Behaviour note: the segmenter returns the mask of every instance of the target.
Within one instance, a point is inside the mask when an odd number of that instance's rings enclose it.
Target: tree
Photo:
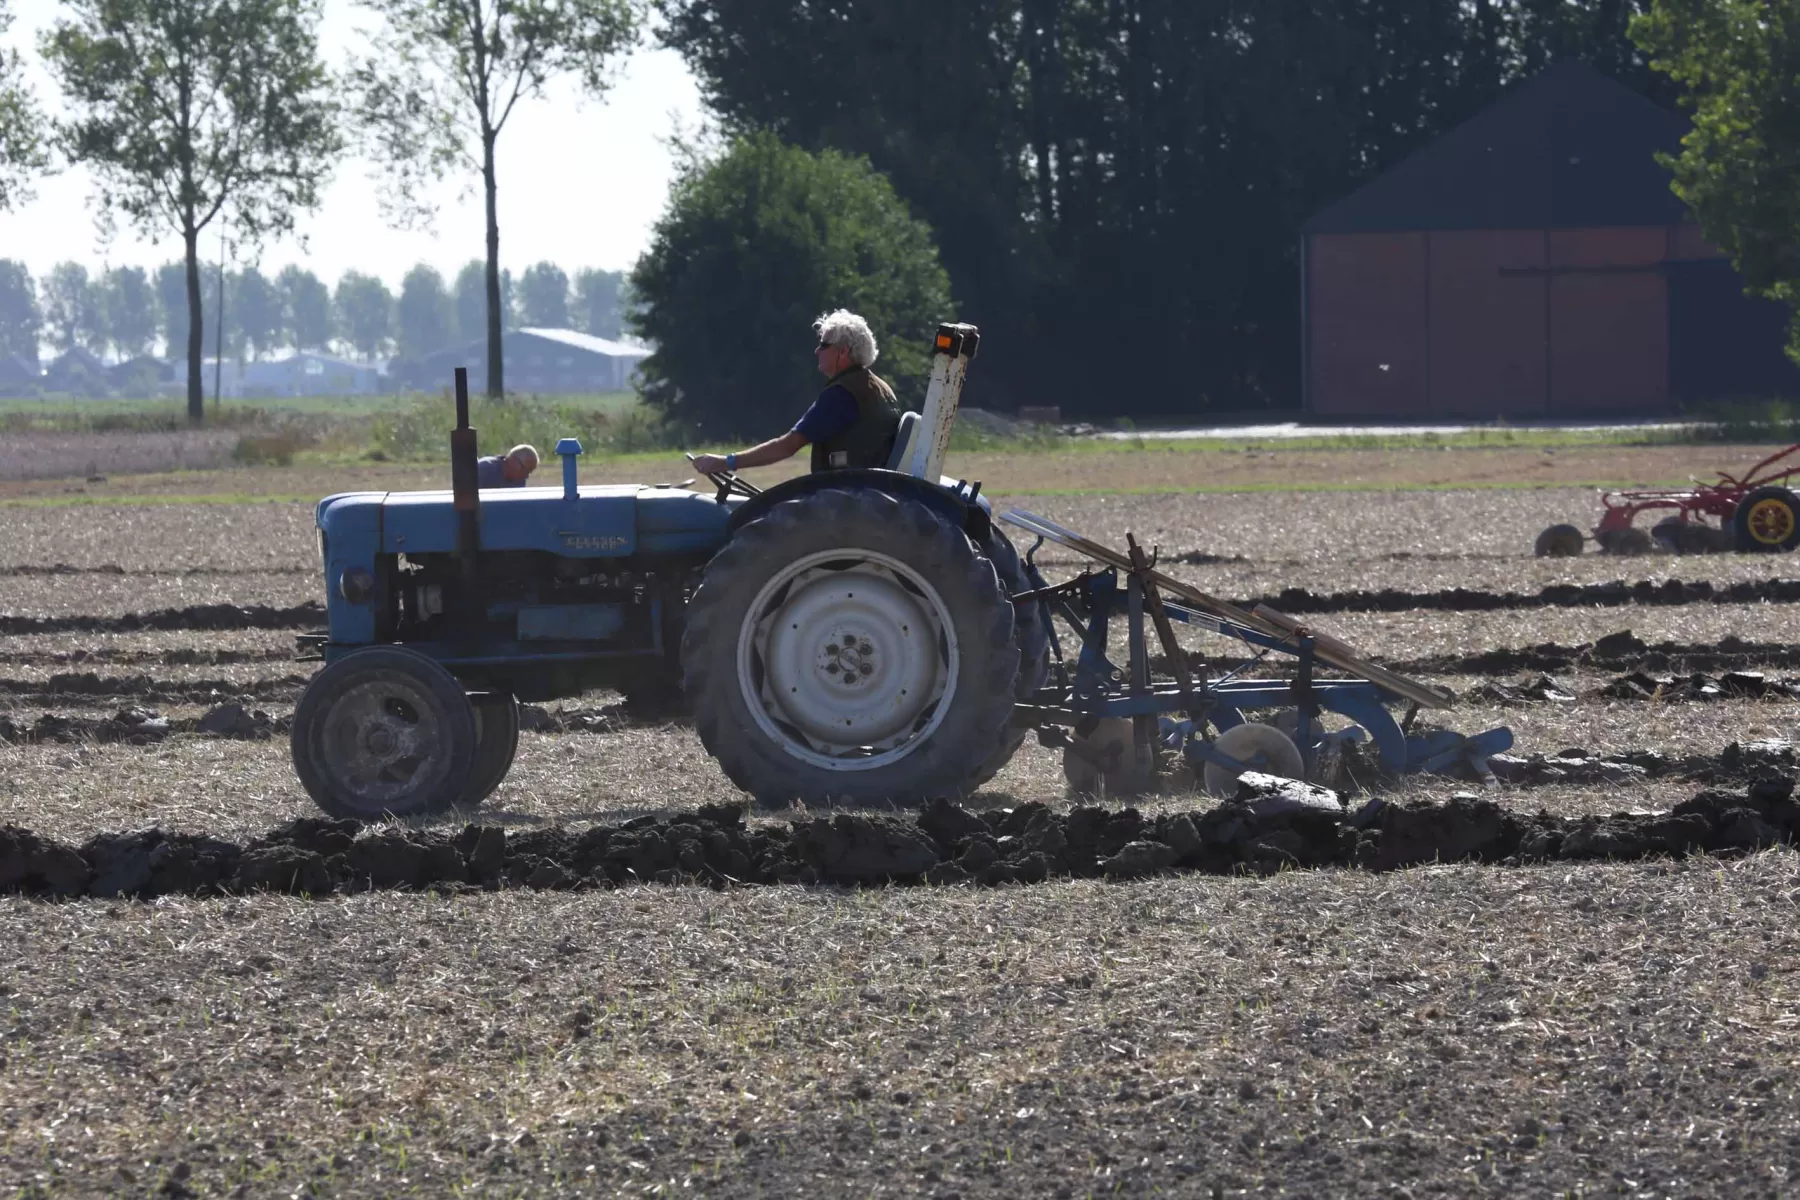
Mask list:
[[[34,367],[40,362],[39,339],[42,323],[35,284],[29,271],[23,263],[8,259],[0,259],[0,355],[16,355]]]
[[[281,292],[254,266],[249,266],[229,278],[230,310],[227,315],[227,328],[235,324],[250,347],[254,356],[260,358],[286,344],[285,324]]]
[[[660,38],[685,56],[724,131],[771,130],[792,146],[864,155],[936,234],[961,310],[986,333],[977,380],[984,404],[1060,402],[1068,410],[1115,416],[1123,394],[1137,413],[1189,413],[1208,404],[1241,407],[1298,401],[1300,327],[1298,229],[1306,219],[1492,101],[1499,92],[1557,57],[1585,57],[1656,98],[1665,87],[1625,36],[1625,19],[1647,0],[1357,0],[1353,3],[1245,3],[1224,0],[940,0],[923,6],[876,0],[658,0]],[[1121,356],[1100,328],[1131,328],[1157,353]]]
[[[371,158],[383,164],[380,181],[389,211],[403,222],[429,217],[418,205],[423,178],[440,178],[458,164],[481,172],[486,214],[485,282],[488,395],[503,396],[502,335],[505,315],[500,264],[495,144],[519,100],[540,95],[552,76],[574,75],[591,97],[605,94],[612,58],[635,43],[640,19],[639,0],[512,0],[487,6],[480,0],[363,0],[385,19],[371,55],[356,63],[352,75],[360,122],[369,139]]]
[[[200,233],[223,214],[239,242],[254,245],[264,236],[292,231],[295,211],[312,209],[341,145],[327,74],[317,55],[317,0],[64,0],[70,16],[44,39],[44,52],[74,115],[58,125],[58,139],[68,157],[95,170],[104,225],[121,213],[150,236],[173,227],[185,246],[189,421],[204,419],[202,288],[199,253]]]
[[[569,281],[567,275],[553,263],[541,262],[525,270],[519,285],[521,318],[526,327],[565,328],[569,327]]]
[[[191,310],[188,301],[189,268],[183,261],[162,264],[156,271],[154,285],[161,314],[161,328],[167,354],[172,359],[189,351],[190,346],[199,346],[201,367],[219,345],[218,318],[223,306],[219,289],[219,268],[217,263],[203,262],[196,265],[201,289],[199,312],[201,316],[200,331],[197,337],[190,333]],[[228,357],[241,358],[243,341],[234,305],[225,311],[224,347]],[[211,385],[203,376],[203,384]]]
[[[418,358],[443,348],[455,341],[455,314],[450,297],[439,271],[421,262],[408,272],[403,281],[397,308],[398,354],[408,358]]]
[[[118,267],[106,271],[99,284],[99,302],[110,348],[123,360],[147,354],[158,332],[159,317],[156,293],[145,270],[140,267]]]
[[[1633,34],[1652,55],[1652,64],[1685,89],[1681,104],[1693,113],[1693,125],[1678,156],[1664,159],[1674,172],[1676,193],[1691,206],[1707,239],[1727,253],[1751,292],[1791,306],[1788,353],[1800,361],[1800,191],[1800,98],[1792,84],[1800,74],[1800,0],[1660,0],[1633,24]]]
[[[574,280],[574,316],[577,327],[595,336],[616,340],[622,333],[622,298],[623,272],[594,269],[578,270]]]
[[[30,185],[34,176],[48,169],[50,165],[44,119],[23,79],[23,63],[17,51],[0,46],[0,213],[31,195]],[[5,34],[13,22],[5,0],[0,0],[0,37]]]
[[[71,260],[55,264],[43,284],[42,308],[51,344],[59,354],[79,346],[94,352],[103,349],[106,340],[99,298],[84,266]]]
[[[468,343],[486,339],[488,314],[485,265],[481,260],[470,260],[457,274],[454,291],[455,318],[458,339]],[[512,277],[509,269],[501,272],[501,309],[503,330],[517,328],[516,306]]]
[[[381,353],[391,341],[394,303],[392,295],[379,278],[351,270],[342,276],[335,290],[333,307],[336,325],[350,345],[365,359],[372,359]]]
[[[284,333],[288,342],[298,350],[322,350],[328,346],[333,335],[331,293],[324,283],[310,271],[295,265],[284,268],[277,277],[276,286],[281,298]]]
[[[867,317],[880,345],[879,371],[904,394],[927,373],[931,332],[950,312],[948,281],[926,224],[914,218],[868,161],[828,151],[817,155],[781,144],[771,133],[741,137],[714,160],[686,163],[630,283],[638,304],[632,318],[633,330],[658,346],[642,366],[645,399],[674,421],[718,437],[765,437],[798,415],[806,397],[820,387],[811,359],[810,322],[821,312],[845,306]]]
[[[188,308],[186,268],[182,262],[169,262],[161,265],[154,271],[153,284],[157,298],[160,331],[164,346],[164,356],[173,360],[189,346],[188,329],[191,315]]]

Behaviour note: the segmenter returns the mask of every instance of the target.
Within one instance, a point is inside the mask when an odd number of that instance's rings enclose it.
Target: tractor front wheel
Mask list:
[[[396,646],[375,646],[358,650],[326,666],[312,679],[296,707],[291,733],[292,760],[303,786],[321,808],[332,816],[365,819],[436,814],[455,805],[470,786],[477,758],[477,722],[473,705],[460,684],[441,664],[418,652]]]
[[[1003,747],[1019,668],[1013,609],[992,564],[959,528],[922,502],[873,490],[826,489],[780,503],[744,526],[708,565],[689,606],[682,644],[684,684],[702,742],[732,781],[764,805],[904,802],[968,794]]]
[[[457,802],[459,808],[473,808],[479,806],[505,778],[516,755],[520,731],[519,704],[511,693],[497,692],[469,695],[476,719],[477,739],[474,760],[467,786]]]
[[[1733,524],[1737,549],[1743,552],[1773,553],[1793,550],[1800,542],[1800,498],[1791,490],[1776,485],[1754,489],[1740,501],[1735,511]]]

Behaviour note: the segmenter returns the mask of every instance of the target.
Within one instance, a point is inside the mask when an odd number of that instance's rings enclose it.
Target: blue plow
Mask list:
[[[1449,690],[1403,676],[1367,660],[1345,644],[1266,607],[1242,609],[1165,575],[1128,533],[1129,552],[1120,553],[1028,512],[1011,511],[1001,519],[1038,538],[1024,559],[1034,590],[1014,597],[1015,605],[1037,605],[1051,635],[1052,671],[1045,685],[1015,716],[1053,744],[1069,728],[1079,737],[1105,719],[1130,719],[1133,729],[1132,752],[1141,770],[1147,770],[1157,745],[1181,753],[1199,773],[1210,764],[1233,777],[1243,771],[1271,769],[1264,752],[1236,758],[1219,744],[1268,745],[1266,734],[1255,740],[1227,738],[1227,732],[1247,723],[1246,711],[1285,711],[1305,777],[1314,777],[1322,753],[1333,743],[1371,742],[1381,772],[1392,775],[1425,772],[1488,778],[1487,757],[1512,748],[1512,732],[1504,726],[1471,736],[1441,729],[1413,729],[1420,711],[1452,707],[1455,697]],[[1059,586],[1046,584],[1034,560],[1045,540],[1077,551],[1100,565]],[[1177,644],[1173,631],[1175,621],[1237,643],[1232,656],[1201,659]],[[1072,665],[1055,630],[1059,617],[1080,645]],[[1124,666],[1113,662],[1115,618],[1124,617]],[[1152,630],[1160,641],[1162,678],[1153,677],[1149,638]],[[1282,679],[1263,674],[1273,663],[1291,660],[1293,670]],[[1349,725],[1327,732],[1324,712],[1345,718]]]

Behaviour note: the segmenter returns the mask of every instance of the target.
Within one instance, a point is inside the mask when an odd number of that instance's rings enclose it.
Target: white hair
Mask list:
[[[879,355],[875,338],[865,318],[844,309],[840,309],[819,317],[813,324],[821,342],[845,345],[849,350],[852,362],[864,368],[873,366]]]
[[[505,457],[514,458],[528,459],[534,468],[540,463],[539,455],[534,446],[527,444],[521,444],[512,448]]]

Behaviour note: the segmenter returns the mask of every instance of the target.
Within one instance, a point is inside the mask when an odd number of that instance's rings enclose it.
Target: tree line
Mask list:
[[[1675,93],[1629,37],[1629,21],[1645,0],[1468,0],[1350,0],[1328,4],[1202,0],[937,0],[907,6],[884,0],[834,0],[829,21],[810,0],[660,0],[665,40],[685,56],[729,131],[771,130],[791,145],[865,155],[934,231],[961,313],[984,327],[982,389],[1025,404],[1052,398],[1085,413],[1158,413],[1292,403],[1298,394],[1299,228],[1308,217],[1495,100],[1502,90],[1560,57],[1581,57],[1665,104]]]
[[[241,363],[292,349],[342,353],[371,360],[390,353],[402,358],[418,358],[445,347],[483,339],[487,332],[485,262],[471,259],[448,285],[438,270],[421,262],[407,272],[396,295],[378,276],[350,270],[331,287],[302,266],[290,265],[271,277],[254,266],[223,272],[223,297],[217,264],[202,263],[203,351],[210,356],[219,344],[218,314],[223,313],[223,354]],[[114,267],[92,275],[80,262],[61,262],[37,282],[22,262],[0,259],[0,351],[37,366],[41,344],[58,353],[77,348],[122,361],[161,349],[173,358],[185,353],[189,339],[185,263],[168,262],[151,271],[135,266]],[[581,268],[572,276],[554,263],[542,262],[529,267],[515,283],[510,271],[501,274],[503,327],[570,328],[613,340],[622,336],[623,272]]]
[[[686,162],[655,241],[634,273],[634,328],[662,344],[645,370],[657,403],[749,420],[742,404],[721,410],[697,390],[721,386],[743,400],[746,365],[773,362],[738,333],[861,297],[915,320],[943,277],[956,314],[984,326],[983,394],[1004,405],[1053,398],[1073,411],[1147,414],[1285,404],[1297,396],[1300,325],[1298,230],[1305,219],[1492,102],[1507,88],[1559,58],[1581,57],[1658,102],[1690,105],[1697,130],[1671,165],[1704,230],[1763,294],[1800,304],[1795,64],[1800,61],[1800,0],[1351,0],[1330,4],[1220,0],[728,0],[361,0],[379,21],[364,53],[335,75],[317,57],[317,0],[63,0],[63,17],[39,47],[72,115],[48,123],[21,84],[17,57],[0,55],[0,204],[13,203],[55,156],[93,169],[101,218],[182,235],[188,312],[204,308],[199,232],[220,220],[243,242],[287,233],[347,146],[380,163],[383,206],[397,225],[423,221],[421,182],[456,172],[480,182],[488,214],[482,276],[490,394],[503,391],[499,335],[508,317],[499,254],[497,142],[517,105],[560,75],[598,96],[654,6],[660,40],[686,57],[720,126],[717,147]],[[201,321],[189,318],[189,406],[200,419]],[[782,259],[733,240],[749,232],[786,252]],[[821,268],[793,257],[823,253],[854,255]],[[887,343],[922,332],[899,323],[879,330]],[[929,253],[929,267],[908,274],[901,259]]]
[[[29,196],[33,180],[59,162],[86,166],[95,178],[98,219],[104,227],[127,221],[155,239],[177,233],[185,246],[179,288],[186,311],[184,357],[189,419],[204,420],[205,282],[200,235],[222,221],[237,244],[253,247],[293,231],[298,214],[317,208],[323,186],[344,151],[357,146],[378,166],[384,211],[397,226],[429,220],[424,182],[454,174],[480,179],[487,213],[481,278],[490,395],[504,394],[501,333],[507,323],[500,260],[496,144],[518,103],[540,95],[554,77],[572,77],[591,97],[605,94],[615,59],[637,42],[645,0],[517,0],[491,5],[450,0],[361,0],[378,23],[344,71],[328,70],[319,53],[320,0],[61,0],[59,18],[38,45],[69,115],[51,121],[24,83],[19,55],[0,52],[0,207]],[[374,288],[358,282],[332,306],[356,312],[372,347],[382,306]],[[11,23],[5,0],[0,0],[0,33]]]

